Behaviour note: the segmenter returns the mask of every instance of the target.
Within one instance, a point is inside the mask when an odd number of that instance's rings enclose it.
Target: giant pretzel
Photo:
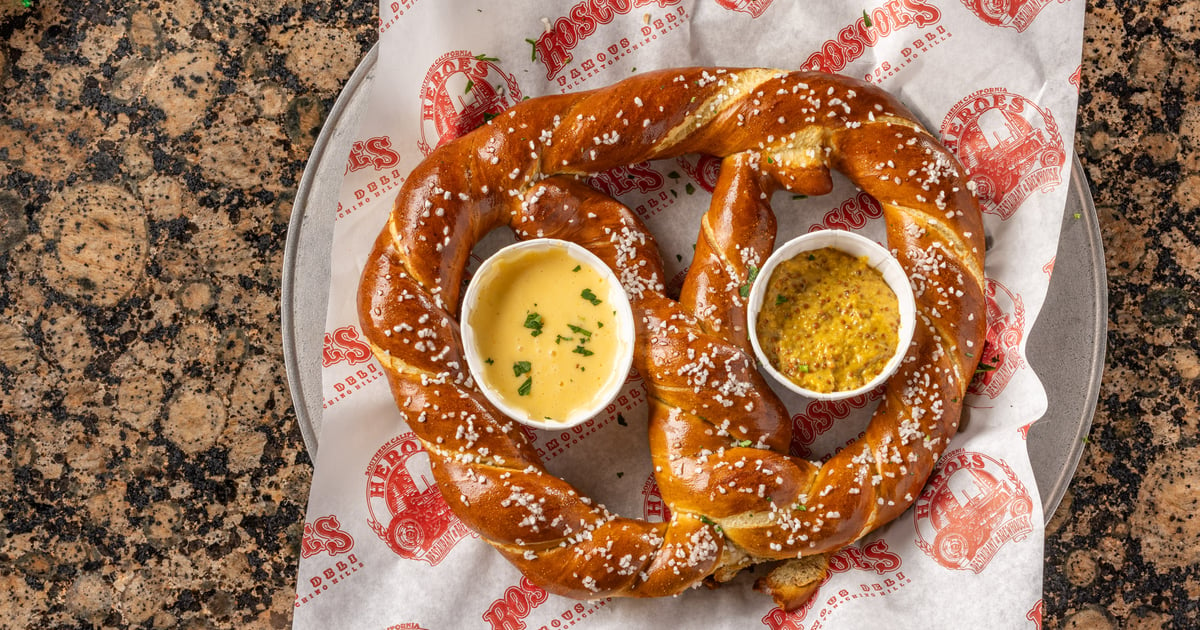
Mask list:
[[[957,162],[900,103],[875,87],[839,76],[760,69],[691,68],[643,74],[597,91],[525,100],[473,132],[436,149],[408,177],[366,263],[358,296],[361,320],[405,420],[422,441],[444,497],[457,515],[536,583],[554,593],[585,599],[613,596],[653,597],[676,594],[703,581],[724,581],[749,564],[789,558],[763,586],[786,608],[802,603],[824,572],[824,558],[900,515],[914,501],[958,425],[963,397],[984,342],[983,227],[978,205]],[[634,365],[643,374],[650,403],[650,445],[656,479],[672,518],[662,524],[616,516],[546,471],[518,425],[495,410],[477,390],[467,369],[456,320],[461,285],[471,248],[485,233],[505,224],[520,238],[551,237],[580,242],[614,269],[631,299],[639,332]],[[788,455],[792,427],[788,413],[757,372],[747,339],[745,301],[738,290],[773,247],[775,224],[768,200],[777,188],[808,196],[830,191],[832,167],[882,203],[890,246],[908,273],[917,300],[918,323],[911,347],[862,436],[821,465]],[[628,208],[582,184],[579,177],[622,165],[700,152],[724,158],[710,209],[703,218],[695,254],[678,303],[663,294],[663,267],[652,236]]]

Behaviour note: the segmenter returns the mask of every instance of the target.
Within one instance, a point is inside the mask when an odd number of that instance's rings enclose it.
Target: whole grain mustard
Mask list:
[[[760,347],[774,368],[801,387],[823,393],[852,390],[862,386],[881,373],[896,349],[900,320],[897,298],[879,271],[868,266],[866,258],[859,258],[833,248],[823,248],[802,253],[778,265],[771,275],[756,322]]]

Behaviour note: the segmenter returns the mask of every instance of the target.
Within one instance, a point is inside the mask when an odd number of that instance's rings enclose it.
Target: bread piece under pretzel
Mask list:
[[[902,513],[914,500],[955,430],[984,337],[983,230],[980,212],[960,165],[904,107],[878,88],[846,78],[816,73],[753,69],[692,68],[643,74],[601,90],[525,100],[478,129],[433,151],[408,177],[365,265],[358,303],[364,330],[384,368],[402,415],[424,444],[443,495],[458,516],[543,588],[572,598],[676,594],[713,574],[725,579],[746,563],[833,553]],[[650,443],[657,481],[673,517],[665,524],[614,516],[547,471],[515,424],[492,408],[475,387],[463,357],[456,321],[460,287],[471,246],[500,224],[510,226],[519,238],[554,237],[582,243],[613,268],[630,297],[639,330],[634,364],[643,375],[650,401]],[[739,289],[774,246],[774,221],[768,201],[777,188],[812,196],[830,191],[833,167],[882,203],[891,247],[913,283],[919,317],[913,343],[862,437],[822,465],[789,456],[790,417],[754,367],[746,335],[745,302]],[[679,303],[663,295],[663,270],[652,236],[628,209],[572,178],[623,165],[695,152],[724,157],[711,208],[703,219],[696,251]],[[780,604],[792,608],[802,590],[771,588]]]

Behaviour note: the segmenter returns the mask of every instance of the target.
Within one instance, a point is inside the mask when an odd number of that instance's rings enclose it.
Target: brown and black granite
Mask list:
[[[0,488],[0,628],[284,628],[290,625],[303,512],[312,471],[286,387],[280,332],[279,296],[286,227],[303,165],[340,87],[375,40],[375,3],[206,0],[81,2],[0,0]],[[1200,321],[1200,26],[1200,0],[1096,1],[1088,3],[1077,150],[1093,185],[1110,278],[1109,352],[1094,428],[1071,489],[1051,523],[1046,546],[1045,628],[1200,628]]]

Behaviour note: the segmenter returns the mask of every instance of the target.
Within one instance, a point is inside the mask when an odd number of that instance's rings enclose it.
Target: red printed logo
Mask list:
[[[355,365],[368,361],[372,355],[371,348],[360,336],[358,329],[354,325],[337,328],[332,332],[325,333],[322,360],[323,367],[330,367],[344,361],[351,365]]]
[[[1032,501],[1028,492],[1015,473],[1008,465],[987,455],[959,449],[945,455],[918,499],[914,511],[917,533],[916,545],[943,567],[980,573],[1005,543],[1011,540],[1020,541],[1033,531],[1031,515]]]
[[[647,479],[642,488],[643,500],[643,516],[646,521],[654,523],[670,521],[671,515],[670,509],[664,501],[652,473]]]
[[[613,198],[636,190],[644,194],[649,194],[661,188],[665,182],[663,175],[651,167],[648,161],[636,164],[619,166],[604,172],[588,177],[585,181],[593,188]]]
[[[941,126],[943,141],[964,165],[976,187],[975,192],[987,211],[1007,220],[1036,189],[1047,193],[1061,183],[1061,173],[1066,154],[1057,126],[1049,111],[1040,108],[1030,100],[1001,88],[991,88],[978,91],[959,101],[945,117]]]
[[[343,530],[339,521],[335,515],[316,518],[312,523],[304,523],[302,542],[302,557],[308,558],[326,551],[331,557],[353,550],[354,542],[352,536]]]
[[[863,408],[882,397],[884,388],[880,387],[870,392],[842,400],[816,400],[809,402],[804,412],[795,414],[792,418],[793,436],[790,451],[793,456],[810,458],[813,454],[809,448],[820,435],[830,430],[836,421],[847,418],[854,410]]]
[[[461,50],[445,53],[435,61],[426,74],[421,92],[421,136],[417,146],[427,156],[433,149],[478,127],[492,116],[497,115],[521,100],[522,95],[514,77],[502,71],[499,65],[484,55],[474,55],[468,51]]]
[[[1044,609],[1044,600],[1039,599],[1027,613],[1026,618],[1034,623],[1035,630],[1041,630],[1042,626],[1042,620]]]
[[[489,623],[492,630],[524,630],[526,624],[523,620],[530,614],[533,609],[548,600],[548,594],[545,590],[531,582],[528,578],[523,576],[518,585],[508,587],[501,598],[495,600],[482,616],[483,620]]]
[[[553,79],[572,59],[570,51],[596,32],[600,26],[611,23],[616,15],[629,13],[635,9],[654,4],[664,8],[670,5],[678,4],[681,0],[585,0],[577,3],[569,11],[567,15],[556,19],[538,39],[535,45],[537,59],[543,63],[547,70],[546,79]]]
[[[1018,369],[1024,364],[1018,349],[1024,334],[1025,312],[1022,299],[995,280],[987,278],[985,295],[987,318],[986,336],[978,370],[968,387],[968,392],[977,395],[985,395],[993,399],[1000,395]]]
[[[717,0],[718,5],[728,10],[742,12],[749,14],[753,18],[757,18],[761,16],[765,10],[769,7],[773,0]]]
[[[812,232],[827,229],[858,230],[865,226],[868,220],[882,218],[882,207],[872,196],[865,192],[859,192],[858,194],[842,203],[839,207],[827,212],[819,223],[812,225],[808,231]]]
[[[677,161],[682,169],[705,190],[711,194],[714,190],[720,173],[721,159],[710,155],[696,154],[691,154],[679,157]]]
[[[387,8],[391,10],[391,15],[385,21],[385,15],[382,11],[384,5],[380,3],[381,14],[379,18],[379,31],[381,34],[394,25],[406,11],[411,10],[418,0],[401,0],[399,1],[393,1],[387,4]]]
[[[366,496],[370,514],[369,523],[372,530],[398,555],[406,559],[425,561],[433,567],[441,562],[458,541],[469,535],[469,530],[451,511],[433,480],[430,470],[428,454],[423,450],[415,434],[410,432],[395,437],[378,450],[371,461],[366,472],[368,479]]]
[[[818,618],[824,618],[828,612],[851,600],[882,596],[896,591],[911,582],[911,578],[899,571],[902,565],[901,557],[889,549],[885,540],[876,540],[861,547],[853,546],[846,548],[829,557],[829,570],[823,579],[816,593],[801,608],[788,612],[776,607],[760,620],[772,630],[803,630],[802,622],[811,610],[818,605],[822,608]],[[882,580],[860,583],[856,588],[845,588],[826,596],[821,590],[834,574],[847,572],[851,569],[884,576]],[[817,627],[815,620],[813,627]]]
[[[345,558],[334,561],[307,579],[307,586],[297,592],[294,602],[294,607],[299,608],[327,592],[331,588],[348,579],[364,567],[364,563],[353,553],[349,553]]]
[[[938,8],[922,0],[892,0],[870,11],[869,21],[865,10],[863,16],[840,30],[835,38],[826,41],[802,64],[802,69],[829,72],[839,72],[851,63],[862,57],[867,49],[872,48],[883,38],[901,29],[914,25],[920,28],[939,22],[942,16]],[[918,39],[914,43],[922,47],[926,44]]]
[[[961,0],[964,5],[984,22],[992,26],[1013,28],[1022,33],[1033,21],[1041,10],[1050,3],[1050,0]]]
[[[351,148],[345,173],[349,173],[372,167],[376,170],[382,170],[394,167],[399,163],[400,157],[392,148],[390,138],[386,136],[380,136],[361,141],[355,141]]]

